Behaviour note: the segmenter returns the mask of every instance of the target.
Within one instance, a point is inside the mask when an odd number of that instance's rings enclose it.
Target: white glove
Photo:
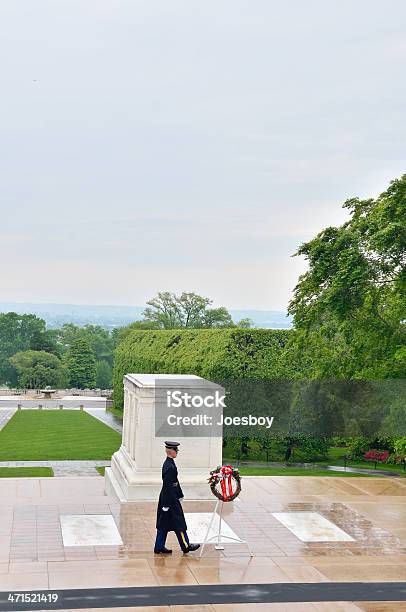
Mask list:
[[[165,512],[169,510],[169,507],[162,507],[162,510]]]

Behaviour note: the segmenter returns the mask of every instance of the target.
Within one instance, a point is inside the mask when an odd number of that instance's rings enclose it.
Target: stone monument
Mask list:
[[[179,477],[184,494],[188,500],[211,499],[212,495],[207,481],[210,470],[222,463],[222,428],[204,428],[205,435],[180,436],[178,428],[172,435],[165,430],[164,435],[157,435],[157,419],[161,418],[163,398],[172,391],[202,395],[213,394],[224,395],[224,388],[214,383],[194,375],[144,374],[127,374],[124,378],[124,408],[122,444],[119,450],[113,455],[110,468],[106,468],[105,475],[106,494],[114,494],[122,501],[157,500],[162,485],[161,470],[165,456],[164,439],[174,439],[180,443],[180,452],[176,461],[179,471]],[[216,421],[220,413],[216,412]]]

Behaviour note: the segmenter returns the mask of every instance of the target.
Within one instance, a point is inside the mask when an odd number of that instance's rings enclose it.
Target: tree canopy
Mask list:
[[[296,332],[293,343],[298,355],[303,355],[310,373],[313,377],[334,376],[364,378],[396,378],[405,376],[406,366],[406,174],[398,180],[393,180],[387,190],[375,199],[362,200],[355,198],[347,200],[343,206],[349,211],[350,219],[340,227],[328,227],[310,241],[300,246],[296,255],[304,255],[309,264],[308,271],[300,277],[289,306],[289,312],[293,315]]]
[[[19,374],[15,366],[9,358],[19,352],[33,349],[37,351],[56,352],[56,345],[54,334],[50,331],[46,329],[45,321],[32,314],[18,314],[14,312],[0,313],[0,384],[16,385],[18,380]]]
[[[114,341],[109,331],[99,325],[94,325],[88,324],[82,327],[71,323],[66,323],[58,330],[56,330],[57,338],[63,352],[66,353],[70,348],[73,342],[80,338],[84,338],[89,344],[95,356],[96,360],[107,360],[111,365],[113,355]]]
[[[67,354],[66,361],[69,377],[69,384],[73,387],[81,389],[90,388],[94,388],[96,383],[96,362],[94,353],[87,339],[80,337],[75,340],[72,343]]]
[[[112,377],[113,373],[110,364],[105,360],[101,360],[96,362],[96,386],[101,389],[111,389],[112,385]]]
[[[153,324],[153,328],[164,329],[195,328],[219,328],[236,327],[229,312],[225,307],[211,308],[212,300],[191,292],[183,292],[179,295],[167,291],[165,292],[159,292],[156,297],[147,302],[147,306],[143,312],[144,320],[139,323]],[[246,328],[249,327],[251,323],[249,319],[243,319],[242,326]]]
[[[65,386],[67,381],[67,373],[61,361],[56,355],[43,351],[28,350],[17,353],[9,359],[18,372],[18,384],[20,388],[39,389],[48,386],[59,388]]]

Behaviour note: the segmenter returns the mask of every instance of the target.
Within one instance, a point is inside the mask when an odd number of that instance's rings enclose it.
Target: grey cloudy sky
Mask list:
[[[305,262],[290,257],[298,245],[328,225],[341,223],[346,217],[339,205],[349,196],[370,197],[385,189],[389,180],[405,172],[406,99],[406,3],[402,0],[290,0],[286,2],[269,0],[109,0],[2,0],[0,7],[0,123],[0,257],[1,267],[0,300],[141,305],[159,290],[195,290],[229,307],[284,309]]]

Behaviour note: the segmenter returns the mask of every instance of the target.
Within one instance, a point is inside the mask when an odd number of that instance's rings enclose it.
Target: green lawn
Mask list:
[[[310,462],[315,464],[315,471],[318,465],[323,466],[330,465],[344,467],[344,456],[349,452],[348,448],[342,447],[330,447],[328,450],[328,457],[327,459]],[[258,461],[262,462],[266,462],[266,455],[259,447],[256,441],[252,440],[249,443],[249,451],[248,456],[241,459],[243,461],[254,462]],[[397,465],[386,463],[377,463],[377,470],[389,471],[402,477],[406,477],[406,472],[403,468],[403,465]],[[365,461],[356,461],[349,459],[347,461],[347,467],[370,469],[374,469],[374,463]],[[272,461],[284,463],[284,454],[279,451],[276,444],[269,454],[269,461]],[[290,459],[291,463],[309,462],[309,460],[304,458],[301,454],[299,449],[294,449],[293,453]],[[234,455],[231,455],[230,448],[226,447],[223,457],[223,461],[233,464],[238,463]],[[279,469],[279,467],[273,467],[272,470]],[[288,469],[301,469],[292,467]],[[284,464],[280,467],[284,470]],[[307,476],[310,472],[306,470]],[[323,473],[320,475],[327,475]]]
[[[343,457],[348,450],[340,447],[330,447],[328,452],[329,456],[328,460],[316,462],[321,465],[327,465],[344,466],[344,461]],[[383,463],[377,462],[376,470],[380,470],[393,472],[406,477],[406,473],[401,464]],[[374,462],[360,461],[349,459],[347,461],[347,467],[370,469],[375,469]]]
[[[52,468],[46,467],[5,467],[0,469],[0,478],[32,477],[53,477],[54,475]]]
[[[110,459],[112,455],[119,447],[121,443],[121,435],[106,425],[85,412],[69,410],[57,411],[24,410],[17,412],[0,432],[0,461],[21,460],[97,460]]]
[[[328,450],[329,459],[329,463],[332,464],[336,464],[338,461],[338,465],[342,464],[344,460],[343,458],[345,454],[348,454],[348,449],[344,447],[330,447]]]
[[[271,468],[273,467],[260,468],[240,467],[239,470],[242,476],[312,476],[335,477],[370,477],[370,475],[345,472],[333,471],[320,469],[293,468],[295,467],[282,468]]]
[[[99,473],[100,475],[104,476],[105,472],[105,466],[100,466],[102,467],[96,467],[96,469]]]

